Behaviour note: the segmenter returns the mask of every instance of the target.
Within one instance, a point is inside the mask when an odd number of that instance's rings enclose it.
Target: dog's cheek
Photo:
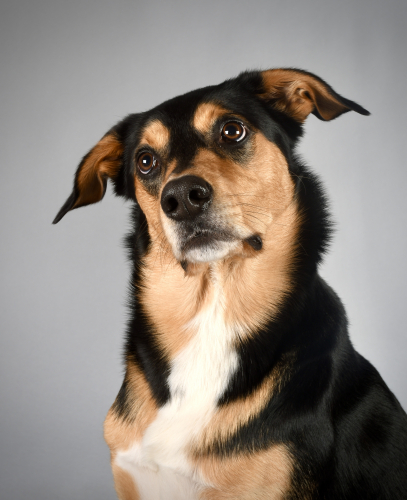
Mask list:
[[[257,133],[253,140],[253,154],[249,163],[244,165],[235,164],[229,165],[227,169],[223,164],[219,170],[212,173],[217,178],[216,183],[219,203],[222,207],[222,212],[238,227],[242,228],[243,232],[265,234],[269,226],[287,207],[292,200],[293,192],[293,184],[285,158],[278,147],[266,139],[261,133]]]
[[[275,220],[284,212],[292,201],[294,194],[294,184],[289,171],[287,162],[283,154],[277,145],[267,140],[261,133],[256,138],[256,152],[254,160],[250,167],[252,171],[257,172],[257,191],[256,196],[258,206],[269,214],[269,221]]]
[[[164,239],[166,243],[168,243],[169,247],[177,260],[180,260],[182,257],[182,253],[180,247],[180,241],[178,235],[177,236],[176,224],[165,216],[161,210],[161,218],[162,236],[161,241],[162,239],[162,246],[164,243]]]
[[[147,220],[148,226],[149,235],[153,242],[157,240],[163,229],[162,228],[160,219],[159,214],[160,207],[158,199],[147,191],[140,180],[137,177],[135,180],[135,189],[137,201],[141,209],[145,215]]]

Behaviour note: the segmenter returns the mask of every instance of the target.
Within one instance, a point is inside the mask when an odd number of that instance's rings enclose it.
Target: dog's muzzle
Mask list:
[[[171,246],[176,259],[180,261],[201,262],[209,262],[224,258],[238,247],[239,242],[245,241],[256,250],[260,250],[262,246],[261,236],[239,234],[225,219],[219,211],[214,212],[214,191],[211,185],[201,177],[190,175],[186,175],[170,181],[164,188],[161,197],[161,206],[168,222],[163,221],[164,231]]]

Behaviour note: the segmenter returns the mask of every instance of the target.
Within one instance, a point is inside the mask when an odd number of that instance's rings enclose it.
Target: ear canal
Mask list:
[[[320,119],[327,121],[334,119],[342,114],[351,110],[355,111],[363,115],[369,115],[370,113],[360,105],[337,94],[328,84],[318,77],[312,74],[301,70],[287,69],[274,69],[265,71],[261,73],[263,89],[259,96],[270,103],[274,108],[290,116],[300,123],[304,122],[308,115],[312,113]]]
[[[54,219],[53,224],[58,223],[68,211],[87,205],[101,201],[105,193],[108,178],[112,179],[116,178],[122,165],[123,145],[114,132],[108,132],[99,142],[81,161],[75,175],[73,191]]]

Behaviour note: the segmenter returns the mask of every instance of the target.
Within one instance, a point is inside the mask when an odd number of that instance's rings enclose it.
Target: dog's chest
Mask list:
[[[119,452],[116,459],[119,465],[140,479],[140,467],[146,467],[150,469],[145,479],[155,473],[163,479],[171,471],[191,478],[195,476],[193,464],[188,460],[188,448],[194,440],[199,440],[199,435],[204,427],[209,423],[216,410],[217,401],[227,387],[228,383],[238,364],[237,354],[232,345],[237,331],[225,325],[222,299],[218,294],[209,306],[195,317],[184,329],[194,332],[192,339],[172,361],[170,375],[168,380],[171,396],[170,401],[159,410],[156,418],[147,429],[142,439],[128,450]],[[179,481],[164,481],[167,488],[180,483]]]

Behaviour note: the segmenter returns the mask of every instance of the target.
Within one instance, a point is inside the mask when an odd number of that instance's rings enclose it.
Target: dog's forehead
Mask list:
[[[158,149],[164,149],[164,144],[171,150],[171,155],[176,154],[177,145],[182,144],[184,151],[192,143],[196,145],[201,145],[202,137],[210,131],[214,123],[226,114],[236,115],[252,121],[250,115],[254,103],[249,104],[250,99],[238,86],[226,88],[221,85],[196,90],[169,100],[165,102],[146,113],[146,118],[142,133],[140,142],[144,142]]]
[[[228,113],[231,113],[231,110],[216,102],[201,102],[193,109],[191,113],[179,115],[165,115],[161,112],[159,115],[153,114],[144,126],[139,141],[142,144],[146,144],[159,151],[168,151],[176,146],[177,143],[183,143],[185,149],[185,141],[188,140],[197,143],[210,132],[215,122]]]
[[[180,173],[194,165],[198,152],[204,149],[209,149],[222,160],[228,159],[237,162],[244,162],[248,157],[242,154],[244,146],[235,152],[217,147],[217,141],[220,137],[222,125],[228,121],[239,120],[244,122],[252,132],[261,133],[269,141],[277,145],[286,157],[289,150],[289,139],[284,128],[255,92],[236,81],[228,81],[216,86],[202,88],[174,98],[161,104],[150,111],[143,114],[142,126],[137,135],[138,139],[138,151],[145,145],[157,152],[166,165],[175,165],[173,173]]]

